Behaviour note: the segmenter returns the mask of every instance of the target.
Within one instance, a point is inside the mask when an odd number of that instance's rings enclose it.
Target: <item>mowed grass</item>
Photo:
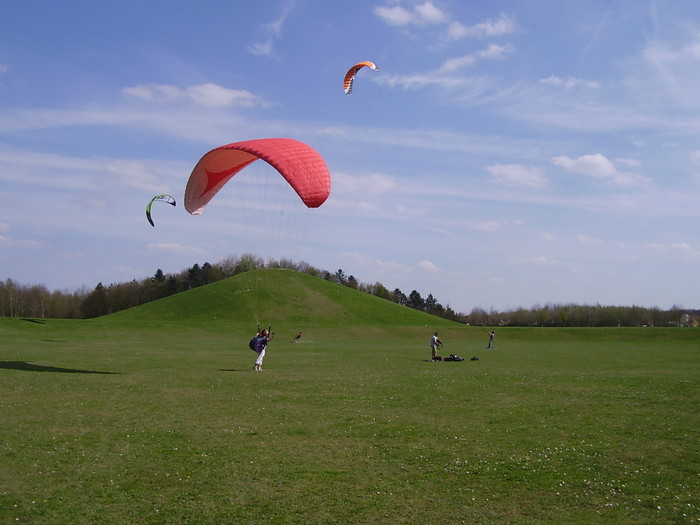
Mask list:
[[[428,317],[325,282],[284,274],[275,285],[275,341],[270,345],[262,373],[252,372],[255,354],[247,348],[253,321],[238,304],[235,279],[114,316],[84,321],[0,319],[0,523],[118,523],[694,523],[700,521],[700,344],[700,331],[692,329],[497,329],[496,349],[485,350],[486,330]],[[453,352],[467,359],[462,362],[429,362],[428,338],[437,329],[445,341],[443,355]],[[289,342],[298,329],[305,333],[300,343]]]

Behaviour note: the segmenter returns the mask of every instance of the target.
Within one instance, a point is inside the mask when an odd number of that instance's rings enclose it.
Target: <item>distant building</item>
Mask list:
[[[681,326],[690,327],[700,327],[700,315],[684,313],[681,317]]]

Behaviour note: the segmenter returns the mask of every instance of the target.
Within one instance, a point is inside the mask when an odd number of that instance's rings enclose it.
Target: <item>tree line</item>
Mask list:
[[[226,258],[215,264],[205,263],[201,266],[197,264],[176,274],[166,274],[159,268],[152,277],[104,286],[101,282],[93,289],[82,288],[74,292],[50,291],[43,285],[22,285],[8,278],[0,284],[0,316],[11,317],[81,319],[98,317],[143,304],[252,270],[264,268],[280,268],[301,272],[417,310],[465,324],[484,326],[596,327],[605,326],[686,326],[699,318],[700,310],[687,310],[677,306],[664,310],[654,307],[563,304],[548,304],[506,311],[488,310],[477,308],[468,313],[455,312],[449,305],[443,306],[431,293],[424,297],[414,289],[407,295],[397,288],[391,291],[378,282],[371,284],[363,283],[341,269],[333,273],[319,269],[305,262],[296,262],[286,259],[265,261],[251,254]]]

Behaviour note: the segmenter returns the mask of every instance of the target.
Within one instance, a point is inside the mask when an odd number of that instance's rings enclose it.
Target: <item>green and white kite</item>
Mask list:
[[[148,204],[146,208],[146,216],[149,222],[153,226],[155,226],[151,216],[151,206],[155,201],[159,201],[164,202],[173,206],[176,206],[176,202],[174,198],[170,195],[166,194],[161,194],[155,196]]]

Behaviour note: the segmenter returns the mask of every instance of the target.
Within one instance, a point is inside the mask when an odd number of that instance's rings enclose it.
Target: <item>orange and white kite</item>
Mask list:
[[[355,77],[359,70],[365,67],[367,67],[376,72],[380,70],[373,62],[369,61],[363,61],[352,66],[346,74],[344,80],[344,90],[346,95],[351,94]]]

